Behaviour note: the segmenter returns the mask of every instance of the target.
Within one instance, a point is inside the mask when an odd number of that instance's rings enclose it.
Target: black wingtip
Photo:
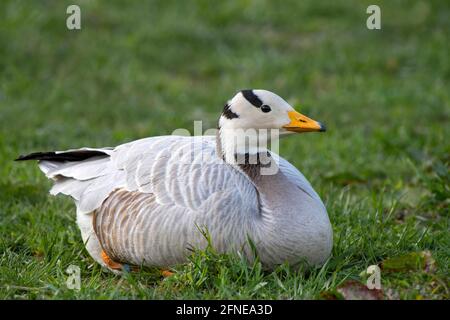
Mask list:
[[[51,153],[47,153],[37,152],[35,153],[33,153],[25,155],[21,155],[17,158],[13,160],[15,161],[19,161],[34,160],[41,160],[41,157],[44,155],[48,155]]]
[[[55,153],[57,152],[37,152],[26,155],[22,155],[18,157],[15,161],[38,160],[46,160],[55,162],[74,161],[81,161],[97,156],[108,156],[107,154],[99,150],[76,150],[72,151],[62,152]]]

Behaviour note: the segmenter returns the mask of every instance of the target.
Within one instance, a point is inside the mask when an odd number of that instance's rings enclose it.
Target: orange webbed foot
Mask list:
[[[114,261],[108,256],[104,250],[102,250],[101,255],[102,259],[109,268],[115,270],[122,270],[123,265]]]
[[[163,269],[162,271],[161,269],[161,275],[165,278],[175,275],[173,274],[175,273],[167,269]]]

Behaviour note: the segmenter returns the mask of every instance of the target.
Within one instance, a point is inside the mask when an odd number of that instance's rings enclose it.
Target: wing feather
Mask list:
[[[223,200],[216,203],[222,194],[227,196],[227,204],[237,204],[246,210],[258,210],[258,202],[254,188],[244,175],[225,163],[215,155],[215,137],[197,137],[163,136],[143,139],[118,146],[112,150],[108,150],[108,156],[100,158],[92,158],[82,161],[69,163],[65,162],[54,163],[47,161],[41,161],[40,166],[47,176],[55,180],[55,184],[51,190],[51,194],[61,193],[72,196],[76,201],[78,210],[84,213],[89,213],[99,207],[112,191],[121,188],[131,191],[136,191],[153,194],[158,205],[168,208],[187,208],[186,212],[197,210],[212,209],[216,205],[225,206]]]

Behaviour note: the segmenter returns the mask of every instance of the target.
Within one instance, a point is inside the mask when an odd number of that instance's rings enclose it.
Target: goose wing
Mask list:
[[[230,206],[222,210],[243,210],[258,211],[258,202],[255,189],[245,176],[224,162],[215,155],[215,137],[197,137],[163,136],[143,139],[124,144],[113,149],[87,149],[95,152],[95,156],[78,161],[52,161],[51,157],[40,161],[39,165],[42,171],[55,182],[50,192],[54,195],[59,193],[70,195],[76,202],[78,211],[82,213],[89,213],[100,207],[109,194],[117,189],[123,189],[154,194],[156,201],[159,205],[187,208],[194,211],[214,209],[222,194],[233,194],[233,201],[220,202],[220,206]],[[85,149],[80,149],[57,153],[67,155]]]

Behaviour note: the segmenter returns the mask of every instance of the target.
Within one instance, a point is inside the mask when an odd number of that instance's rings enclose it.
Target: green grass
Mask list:
[[[382,31],[366,30],[366,7],[374,1],[225,1],[212,3],[208,1],[136,1],[125,3],[118,1],[3,1],[0,8],[0,299],[211,298],[248,298],[291,299],[320,298],[323,291],[334,289],[348,279],[362,280],[360,273],[370,265],[407,253],[429,250],[436,262],[436,271],[382,273],[382,288],[394,298],[449,299],[449,242],[450,66],[449,54],[450,6],[446,1],[377,1],[382,10]],[[273,272],[264,271],[258,263],[247,265],[239,257],[218,255],[210,249],[193,254],[190,263],[176,267],[176,276],[164,280],[155,268],[119,277],[102,270],[85,251],[75,220],[75,210],[70,198],[48,196],[50,184],[34,164],[12,162],[19,154],[43,150],[58,150],[87,146],[112,146],[146,136],[169,134],[176,128],[193,129],[193,120],[203,120],[205,129],[214,126],[225,101],[241,88],[264,88],[278,93],[306,114],[325,123],[329,129],[326,134],[307,134],[290,137],[282,141],[280,153],[299,168],[311,182],[326,204],[334,230],[333,255],[324,267],[305,271],[282,266]],[[66,6],[78,2],[82,11],[82,31],[68,31],[65,26]],[[67,290],[65,269],[72,264],[81,266],[82,286],[80,291]]]

